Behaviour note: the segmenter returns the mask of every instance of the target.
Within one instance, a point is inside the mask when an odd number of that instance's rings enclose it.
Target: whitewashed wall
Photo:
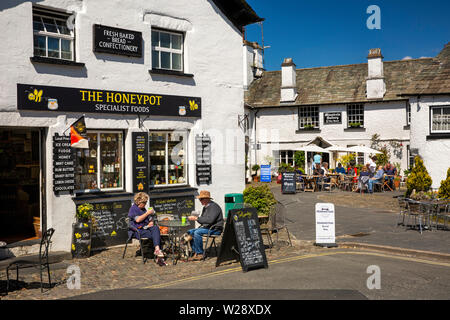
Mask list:
[[[194,156],[194,137],[196,133],[207,132],[212,136],[213,158],[213,185],[199,187],[210,190],[215,200],[224,208],[224,193],[242,192],[244,188],[244,139],[242,131],[238,127],[238,115],[243,115],[243,77],[242,36],[211,1],[197,0],[173,0],[169,2],[162,0],[138,0],[132,1],[110,0],[47,0],[33,2],[45,6],[76,11],[76,61],[86,63],[84,68],[77,67],[32,63],[33,49],[32,1],[1,1],[0,6],[0,41],[4,44],[0,50],[0,126],[33,127],[48,127],[46,159],[47,226],[55,228],[54,243],[57,250],[70,250],[71,228],[75,213],[75,207],[70,195],[54,196],[52,189],[52,160],[51,142],[54,132],[61,133],[82,114],[75,113],[57,116],[43,112],[17,112],[16,84],[21,83],[68,87],[73,87],[202,97],[202,120],[154,117],[143,124],[148,129],[191,129],[189,157],[192,163]],[[158,75],[150,75],[151,63],[151,24],[169,29],[185,32],[185,72],[194,74],[193,78]],[[99,24],[143,32],[143,58],[93,53],[93,24]],[[131,132],[140,131],[136,117],[127,117],[104,114],[86,114],[87,129],[125,129],[126,191],[132,192],[131,175]],[[189,177],[191,186],[196,186],[194,166],[189,166]]]
[[[298,107],[287,107],[260,109],[257,114],[256,135],[257,139],[261,144],[261,150],[251,157],[262,164],[266,155],[272,155],[272,150],[294,150],[299,147],[319,136],[332,143],[340,146],[355,145],[363,145],[370,146],[372,136],[378,133],[382,144],[389,145],[388,140],[396,140],[403,144],[401,158],[396,157],[391,151],[391,163],[400,162],[402,171],[407,168],[407,148],[410,132],[406,125],[406,102],[401,101],[397,102],[366,103],[364,107],[364,124],[365,130],[347,130],[347,120],[346,105],[328,105],[319,107],[319,131],[298,131]],[[324,124],[323,112],[342,112],[342,124]],[[367,163],[368,158],[364,159]]]
[[[450,96],[424,96],[419,98],[415,97],[411,99],[411,148],[418,148],[418,154],[423,158],[424,164],[432,179],[432,189],[439,189],[442,180],[445,180],[447,171],[450,166],[450,139],[437,139],[427,140],[427,138],[430,134],[430,106],[450,105]]]

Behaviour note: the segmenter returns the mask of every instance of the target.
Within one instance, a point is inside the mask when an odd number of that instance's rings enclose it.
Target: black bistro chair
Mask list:
[[[147,246],[148,244],[149,239],[147,238],[142,238],[140,234],[140,230],[132,226],[129,218],[125,218],[128,224],[128,236],[124,250],[122,259],[123,258],[124,259],[127,248],[128,243],[133,239],[137,239],[139,241],[140,247],[140,251],[142,258],[143,263],[144,265],[147,259],[144,254],[144,251],[143,240],[147,242]]]
[[[216,239],[220,237],[222,233],[218,235],[212,234],[211,235],[212,228],[213,227],[209,228],[209,229],[207,234],[203,234],[202,237],[204,240],[206,237],[206,241],[204,241],[204,253],[203,260],[205,260],[212,248],[213,246],[214,248],[216,256],[218,253],[216,242]],[[211,239],[211,243],[209,245],[209,240]]]
[[[40,276],[41,292],[43,292],[43,272],[46,268],[47,270],[49,284],[49,288],[51,288],[51,281],[49,263],[49,246],[53,235],[55,230],[52,227],[43,233],[40,244],[39,255],[30,255],[12,258],[6,269],[7,281],[7,287],[6,291],[8,294],[9,288],[9,273],[10,269],[16,269],[16,281],[20,280],[19,279],[19,269],[28,268],[32,267],[37,268],[40,272]]]

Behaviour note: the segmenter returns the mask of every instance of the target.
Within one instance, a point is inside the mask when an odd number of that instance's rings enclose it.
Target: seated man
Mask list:
[[[368,185],[369,193],[373,193],[373,184],[377,182],[381,182],[382,179],[384,174],[384,171],[382,166],[380,166],[379,165],[378,170],[374,176],[368,180]]]
[[[317,177],[315,177],[316,188],[319,188],[320,184],[321,184],[325,173],[323,169],[321,168],[320,164],[317,163],[315,168],[313,172],[313,175]]]
[[[154,224],[154,218],[155,212],[153,208],[146,210],[145,207],[150,197],[145,192],[140,192],[135,195],[134,200],[134,204],[130,208],[128,215],[130,219],[130,225],[134,228],[139,230],[139,234],[140,235],[135,234],[134,236],[138,239],[138,237],[152,239],[155,250],[154,253],[160,259],[164,258],[164,255],[160,249],[160,243],[161,243],[159,227]]]
[[[210,192],[202,190],[197,198],[198,198],[203,206],[202,214],[199,217],[195,216],[188,216],[189,221],[196,221],[202,225],[198,228],[189,230],[188,233],[191,237],[186,240],[189,240],[192,248],[194,252],[193,261],[198,261],[203,259],[203,242],[202,235],[208,234],[210,227],[211,229],[210,235],[220,235],[223,230],[223,226],[224,222],[222,210],[219,205],[212,201],[212,199],[210,196]]]
[[[335,172],[341,174],[345,174],[346,172],[344,166],[343,168],[341,163],[338,163],[338,167],[335,170]]]

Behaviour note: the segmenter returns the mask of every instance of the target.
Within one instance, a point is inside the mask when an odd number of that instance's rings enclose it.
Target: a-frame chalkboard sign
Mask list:
[[[241,264],[243,271],[246,272],[250,269],[254,269],[263,267],[268,269],[268,265],[258,219],[256,208],[244,208],[240,209],[231,209],[228,214],[219,255],[216,264],[216,268],[221,262],[229,260],[239,260]]]

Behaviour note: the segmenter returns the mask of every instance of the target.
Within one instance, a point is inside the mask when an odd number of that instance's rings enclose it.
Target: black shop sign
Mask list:
[[[71,141],[70,136],[60,135],[57,132],[53,137],[53,192],[57,195],[61,192],[68,192],[73,193],[75,186],[75,161],[74,152],[71,146]]]
[[[342,122],[342,113],[340,112],[326,112],[328,113],[324,113],[324,124],[341,124]]]
[[[212,183],[211,155],[211,138],[206,135],[197,135],[195,139],[196,147],[196,171],[197,185],[207,184],[208,185]]]
[[[133,157],[133,193],[142,192],[148,192],[149,171],[148,142],[148,133],[144,132],[133,132],[132,135]]]
[[[192,117],[197,118],[201,118],[201,98],[197,97],[193,97],[130,92],[92,89],[74,88],[50,86],[22,84],[17,84],[17,106],[18,110],[28,110],[56,112],[99,113],[107,113],[127,115],[139,115],[148,116],[150,115],[161,116]]]
[[[142,33],[134,31],[95,24],[94,27],[94,51],[97,52],[138,57],[142,57]]]

